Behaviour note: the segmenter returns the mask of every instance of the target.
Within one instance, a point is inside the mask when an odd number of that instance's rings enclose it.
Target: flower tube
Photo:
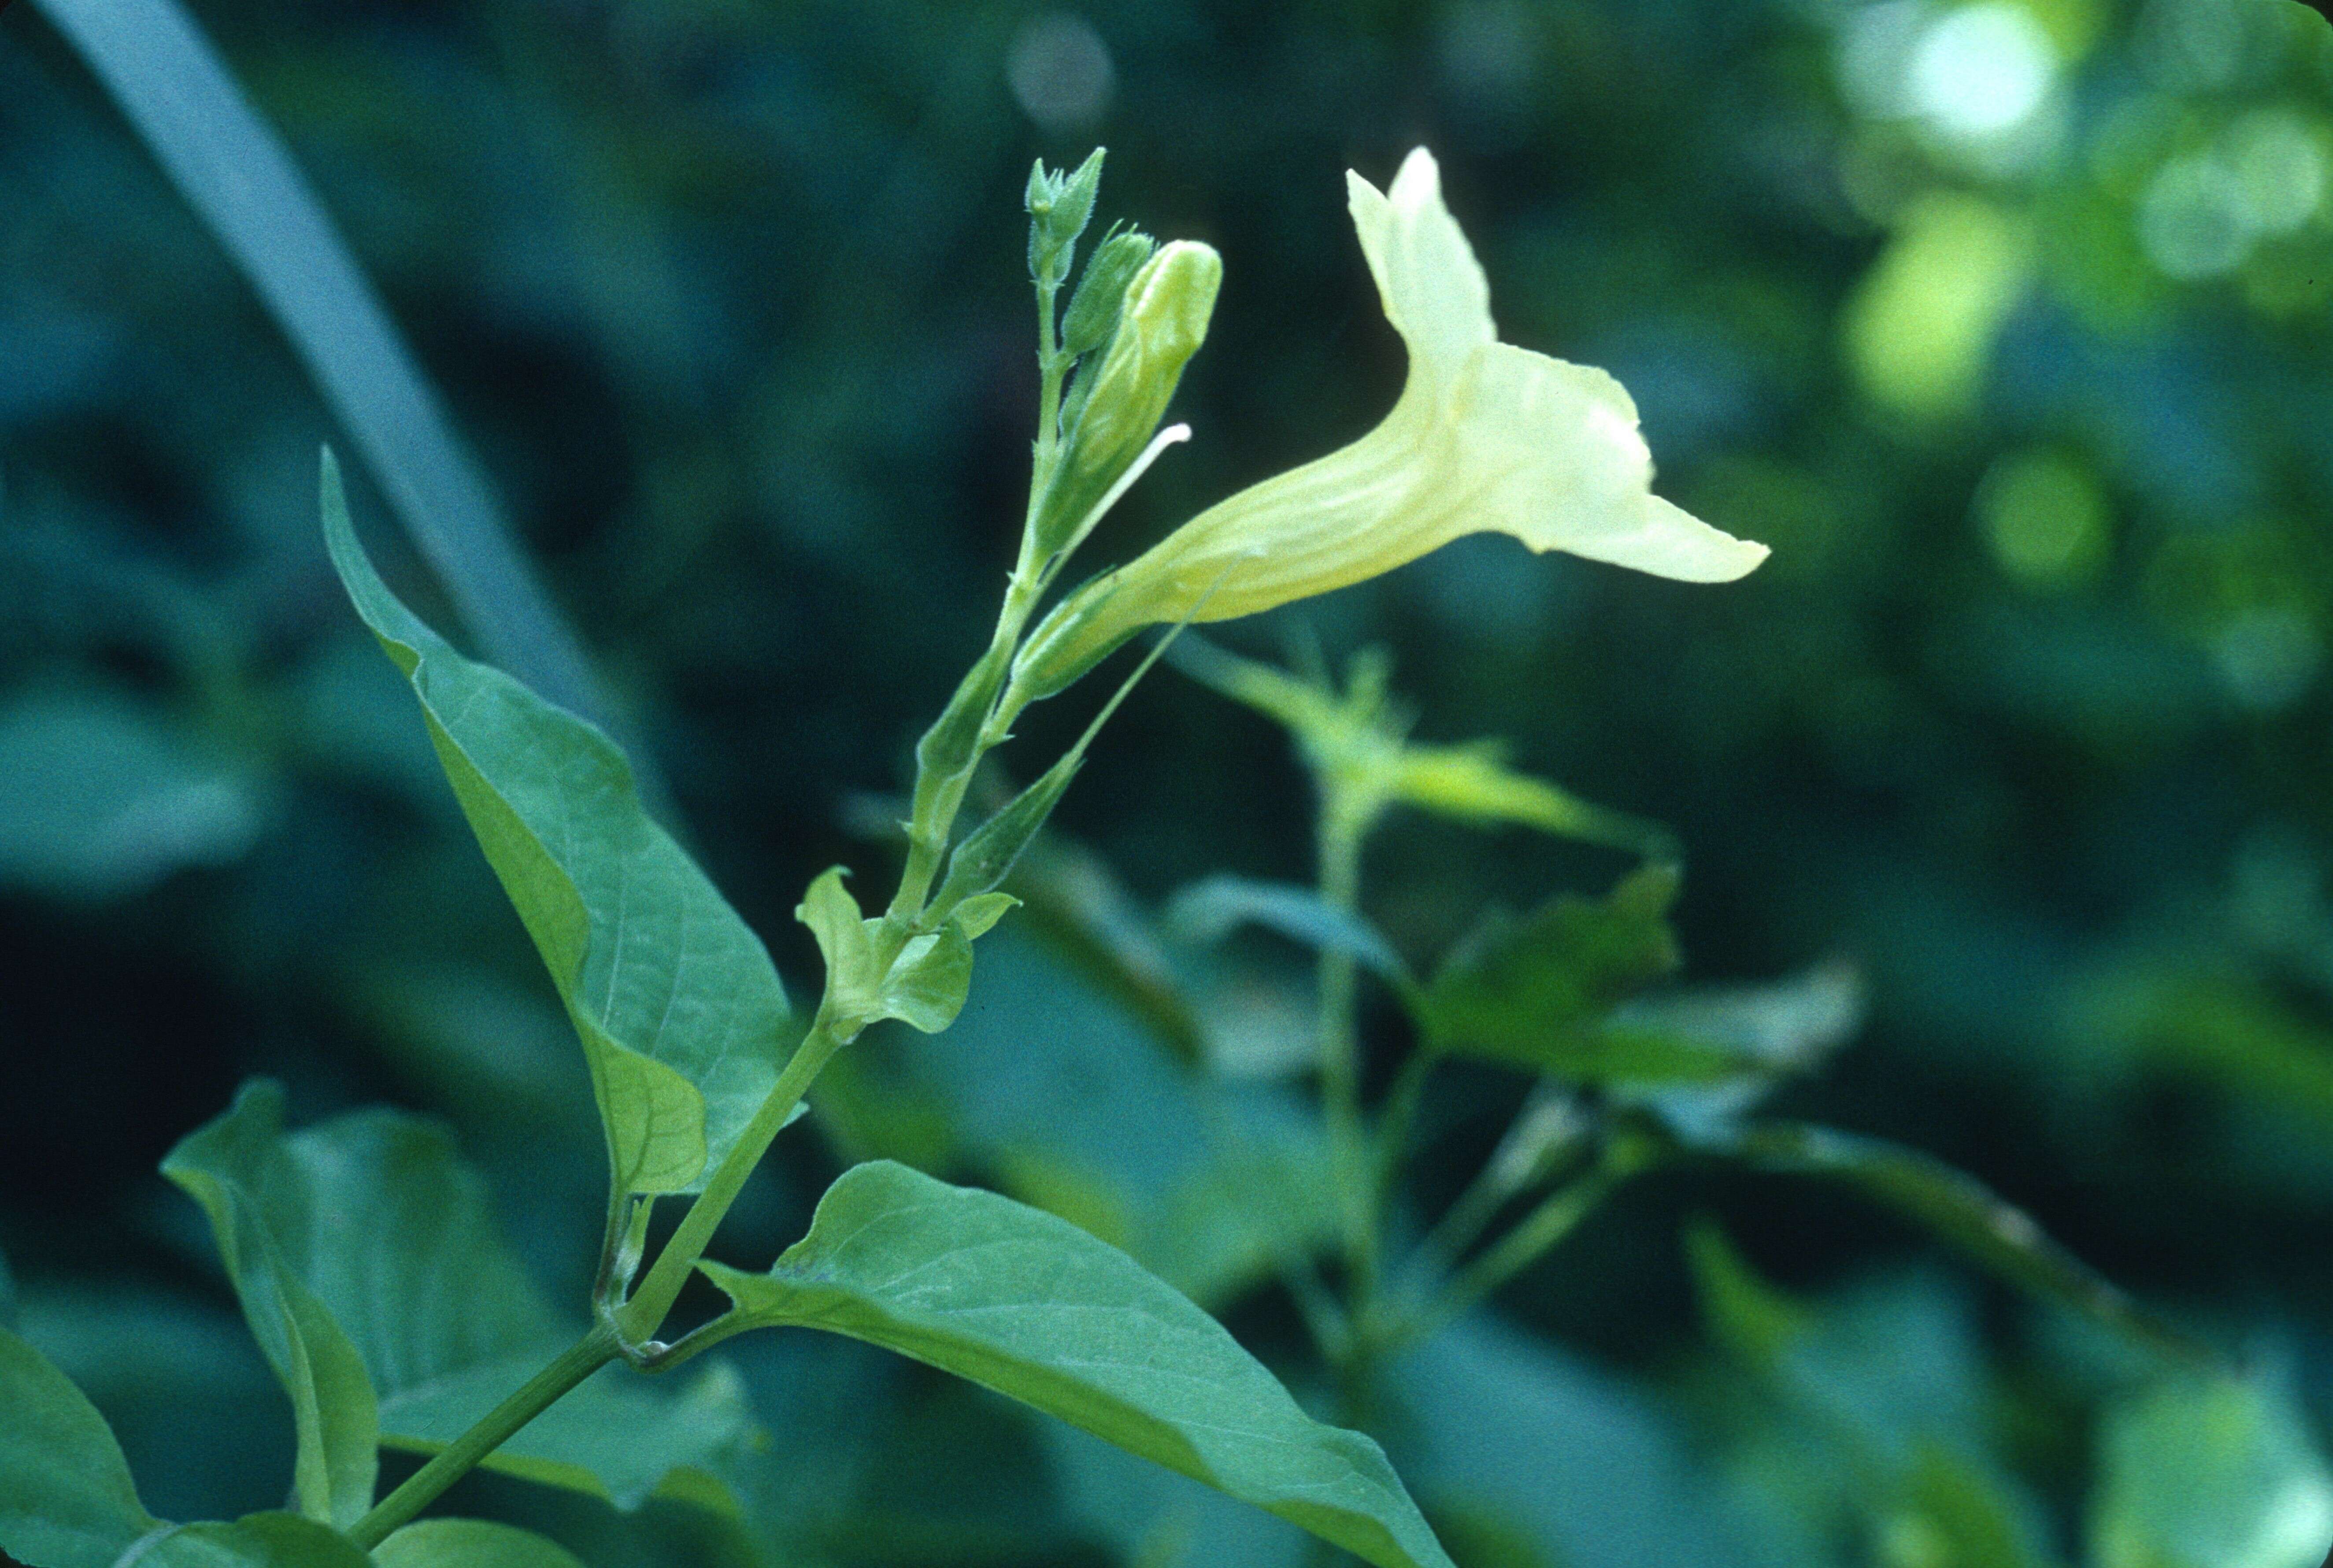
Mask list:
[[[1714,583],[1740,578],[1766,559],[1767,547],[1719,531],[1651,492],[1652,464],[1632,399],[1610,375],[1498,341],[1483,269],[1442,198],[1437,165],[1423,147],[1410,153],[1387,193],[1349,173],[1349,209],[1387,318],[1405,340],[1410,363],[1400,399],[1377,428],[1345,448],[1243,491],[1201,513],[1137,559],[1084,585],[1045,618],[1018,660],[1015,683],[1031,700],[1059,690],[1145,625],[1236,618],[1381,575],[1471,531],[1507,531],[1537,551],[1556,550],[1680,580]]]

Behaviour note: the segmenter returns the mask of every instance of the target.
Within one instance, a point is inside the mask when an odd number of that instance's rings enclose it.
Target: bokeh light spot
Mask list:
[[[2059,62],[2051,39],[2028,10],[2007,0],[1987,0],[1950,11],[1925,28],[1911,52],[1905,83],[1907,107],[1944,135],[1968,139],[1992,138],[2019,127],[2042,105],[2053,83]]]
[[[1996,462],[1978,487],[1975,508],[1978,523],[1996,561],[2008,575],[2028,587],[2054,589],[2090,579],[2107,559],[2111,542],[2111,508],[2096,477],[2085,464],[2060,454],[2040,451],[2011,454]]]
[[[1054,132],[1076,132],[1096,125],[1107,111],[1115,91],[1115,69],[1109,48],[1094,28],[1080,16],[1059,12],[1042,14],[1031,19],[1017,33],[1007,60],[1007,81],[1017,104],[1041,129]]]

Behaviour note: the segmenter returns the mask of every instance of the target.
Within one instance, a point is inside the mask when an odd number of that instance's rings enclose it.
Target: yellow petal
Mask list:
[[[1495,341],[1487,282],[1467,240],[1442,199],[1437,164],[1423,147],[1408,155],[1387,192],[1381,194],[1356,173],[1348,171],[1349,208],[1387,318],[1407,342],[1416,371],[1455,372],[1473,352]]]
[[[1724,534],[1651,493],[1652,464],[1632,399],[1610,375],[1496,341],[1483,271],[1442,198],[1436,164],[1422,148],[1411,153],[1387,193],[1349,174],[1350,213],[1388,318],[1409,349],[1410,368],[1397,404],[1375,430],[1339,451],[1262,483],[1206,510],[1136,560],[1086,586],[1055,610],[1032,637],[1019,666],[1064,682],[1147,624],[1240,617],[1378,576],[1472,531],[1505,531],[1538,551],[1556,550],[1680,580],[1717,583],[1743,577],[1766,558],[1767,547]]]

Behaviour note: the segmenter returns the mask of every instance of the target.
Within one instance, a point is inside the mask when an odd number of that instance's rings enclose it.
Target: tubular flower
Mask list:
[[[1685,581],[1716,582],[1740,578],[1766,559],[1767,547],[1724,534],[1651,493],[1652,463],[1628,393],[1608,374],[1497,341],[1483,272],[1442,196],[1436,163],[1423,147],[1408,155],[1387,193],[1349,173],[1349,209],[1387,318],[1407,343],[1410,368],[1397,404],[1374,430],[1345,448],[1247,489],[1205,511],[1137,559],[1085,585],[1051,614],[1025,648],[1018,674],[1032,697],[1057,689],[1147,624],[1239,617],[1375,577],[1471,531],[1504,531],[1538,551],[1557,550]]]

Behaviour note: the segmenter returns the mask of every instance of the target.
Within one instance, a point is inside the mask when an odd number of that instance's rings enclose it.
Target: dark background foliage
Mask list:
[[[1680,830],[1689,852],[1681,929],[1698,980],[1754,980],[1844,954],[1869,977],[1868,1028],[1791,1108],[1917,1143],[1983,1175],[2115,1277],[2277,1364],[2328,1409],[2333,1299],[2333,52],[2296,7],[2201,0],[2041,0],[1956,9],[1919,0],[1374,0],[1366,4],[743,4],[736,0],[202,0],[195,10],[344,226],[667,779],[687,838],[803,990],[817,961],[789,912],[806,879],[839,858],[881,867],[849,826],[851,798],[899,787],[913,736],[982,641],[1018,523],[1036,386],[1018,196],[1030,160],[1110,147],[1102,212],[1224,253],[1222,308],[1177,402],[1197,438],[1168,457],[1096,542],[1122,556],[1208,501],[1362,432],[1402,374],[1342,212],[1345,167],[1384,180],[1410,145],[1433,145],[1511,340],[1612,369],[1637,397],[1666,494],[1775,556],[1739,587],[1679,586],[1478,537],[1371,584],[1227,632],[1251,652],[1387,646],[1425,737],[1509,736],[1520,764]],[[263,310],[60,40],[24,5],[0,15],[0,1225],[32,1320],[125,1389],[108,1407],[245,1411],[258,1450],[278,1442],[194,1226],[153,1165],[254,1071],[287,1078],[302,1116],[381,1098],[454,1118],[545,1276],[572,1281],[597,1219],[579,1068],[519,932],[434,773],[412,712],[332,584],[315,529],[314,449],[338,435]],[[1739,1176],[1653,1183],[1502,1298],[1510,1315],[1646,1389],[1691,1390],[1709,1353],[1678,1237],[1685,1219],[1715,1213],[1762,1269],[1805,1292],[1944,1264],[1913,1234],[1809,1185]],[[1061,816],[1147,900],[1208,872],[1309,875],[1308,787],[1276,731],[1168,674],[1128,703]],[[1621,867],[1599,853],[1406,820],[1375,853],[1371,909],[1420,964],[1497,903],[1605,884]],[[168,1508],[261,1506],[269,1468],[218,1429],[192,1454],[158,1415],[128,1436]],[[1418,1206],[1445,1202],[1492,1141],[1520,1085],[1457,1074],[1435,1096]],[[795,1229],[828,1157],[805,1140],[738,1216],[735,1252],[764,1254]],[[2003,1452],[2063,1509],[2088,1486],[2074,1429],[2005,1416]],[[898,1442],[955,1449],[1002,1416],[907,1392]],[[1013,761],[1033,772],[1091,709],[1082,693],[1032,715]],[[1981,1291],[1975,1321],[2012,1372],[2043,1329]],[[1263,1344],[1285,1328],[1267,1300],[1239,1324]],[[1405,1038],[1389,1012],[1371,1018],[1382,1066]]]

